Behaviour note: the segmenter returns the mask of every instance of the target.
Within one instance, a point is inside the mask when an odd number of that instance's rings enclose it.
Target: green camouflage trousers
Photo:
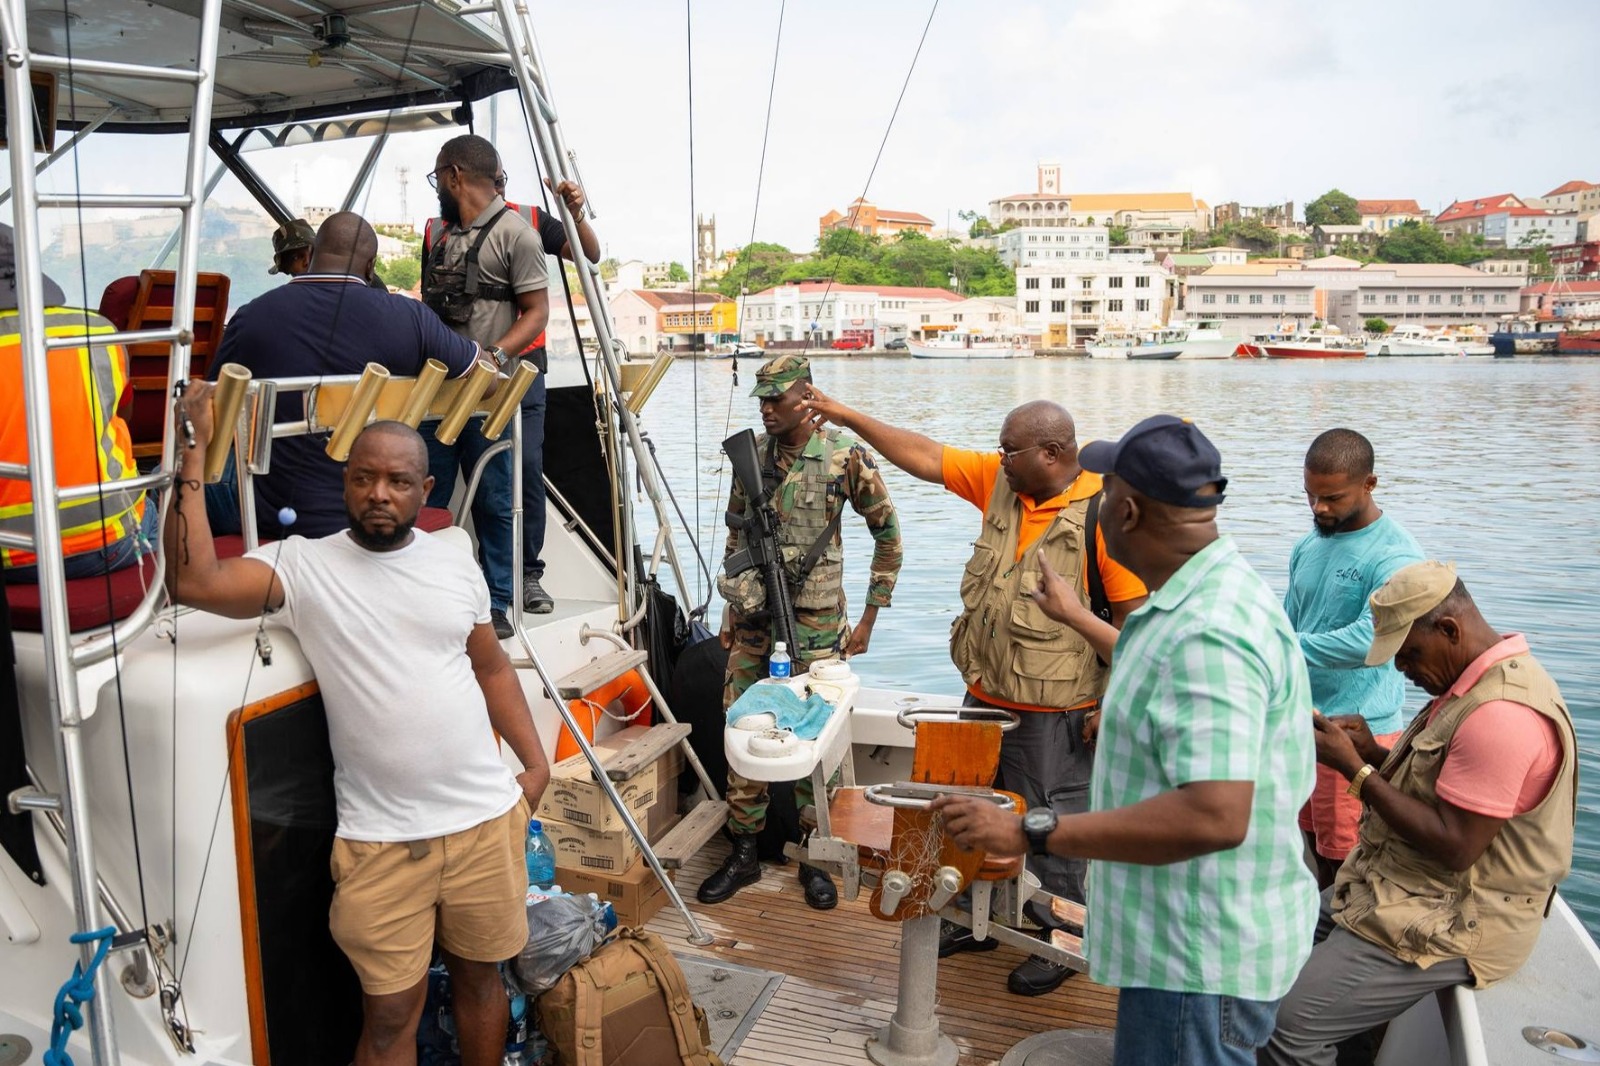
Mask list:
[[[723,698],[725,712],[754,682],[767,677],[771,638],[767,625],[750,624],[734,613],[731,619],[733,643],[729,656]],[[817,660],[837,656],[848,640],[848,627],[841,612],[797,612],[796,635],[800,648],[790,649],[793,671],[797,676]],[[728,828],[733,834],[745,835],[758,833],[765,824],[769,799],[767,782],[749,780],[729,767],[726,798],[729,806]],[[802,809],[814,801],[812,780],[808,777],[794,783],[796,806]]]

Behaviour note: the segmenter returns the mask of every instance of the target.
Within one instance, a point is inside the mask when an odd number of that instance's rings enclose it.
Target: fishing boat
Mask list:
[[[1274,333],[1259,336],[1239,346],[1240,356],[1271,359],[1352,359],[1365,358],[1367,354],[1365,343],[1359,336],[1348,336],[1335,329],[1298,331],[1291,334]]]
[[[1557,336],[1555,355],[1600,355],[1600,320],[1575,320]]]
[[[1158,328],[1133,331],[1115,331],[1100,335],[1085,349],[1092,359],[1128,359],[1142,361],[1155,361],[1177,359],[1182,352],[1185,330],[1172,328]]]
[[[1555,354],[1560,334],[1565,324],[1553,318],[1530,315],[1505,318],[1498,329],[1489,335],[1488,341],[1495,356],[1505,358],[1517,356]]]
[[[40,584],[7,587],[18,688],[10,726],[21,737],[22,777],[3,782],[12,812],[0,856],[0,1064],[36,1066],[50,1046],[84,1066],[342,1066],[350,1060],[362,1004],[352,971],[328,933],[333,770],[319,685],[293,633],[268,616],[236,621],[167,603],[161,555],[103,579],[65,580],[55,503],[99,488],[56,484],[47,352],[79,342],[45,335],[41,215],[64,209],[121,207],[175,211],[175,269],[145,271],[138,285],[171,287],[170,318],[97,339],[157,351],[166,371],[141,387],[158,402],[134,442],[151,447],[148,471],[118,487],[159,492],[170,486],[180,441],[169,410],[172,393],[203,363],[200,262],[210,148],[276,221],[288,220],[283,199],[237,149],[247,136],[286,146],[369,136],[372,150],[344,199],[357,204],[386,138],[456,129],[490,93],[517,91],[539,162],[551,180],[577,180],[525,6],[495,0],[484,18],[432,0],[215,1],[152,6],[144,0],[97,0],[92,23],[71,14],[73,55],[65,54],[59,15],[3,0],[6,114],[27,417],[35,461],[0,473],[31,481],[39,539],[0,529],[7,547],[39,548]],[[685,754],[692,803],[668,834],[645,842],[592,743],[622,728],[592,686],[600,675],[652,693],[653,714],[670,726],[673,712],[652,679],[667,672],[663,643],[699,613],[680,548],[665,476],[642,433],[652,381],[673,365],[666,352],[642,374],[626,373],[596,264],[584,263],[575,221],[558,199],[550,207],[568,231],[597,341],[591,354],[551,365],[547,438],[594,463],[548,474],[547,615],[528,615],[513,601],[509,650],[547,748],[564,742],[584,756],[670,904],[648,922],[685,959],[709,959],[726,979],[754,965],[779,972],[736,1060],[743,1065],[865,1064],[898,1022],[930,1023],[940,1040],[922,1062],[997,1061],[1015,1045],[1058,1029],[1100,1040],[1115,1018],[1115,993],[1079,978],[1025,1012],[997,981],[963,980],[961,995],[935,998],[936,957],[904,954],[928,932],[869,910],[855,841],[807,855],[847,879],[838,910],[821,917],[806,908],[791,877],[783,891],[749,891],[708,914],[684,900],[721,855],[722,798],[691,748]],[[1388,1029],[1396,1060],[1422,1064],[1548,1062],[1528,1037],[1566,1048],[1592,1027],[1600,954],[1559,895],[1528,968],[1486,994],[1459,987],[1425,1000]],[[354,431],[375,412],[415,406],[421,378],[234,380],[214,460],[238,459],[245,533],[217,546],[230,554],[258,547],[250,487],[282,437]],[[854,689],[834,674],[840,709],[830,744],[859,786],[908,780],[918,718],[955,702],[902,689]],[[36,183],[53,119],[71,136],[54,159],[92,135],[187,137],[185,167],[101,176],[138,192],[39,192]],[[477,477],[459,486],[453,511],[427,511],[419,525],[472,550],[460,522]],[[461,388],[445,399],[453,415],[515,405],[509,384],[497,381],[486,405]],[[57,1008],[57,988],[77,996],[86,1026],[76,1032]],[[301,395],[303,418],[279,420],[275,399]],[[1069,947],[1023,940],[1024,948],[1083,963]],[[1027,880],[1019,874],[1001,883],[1019,908]],[[520,420],[510,417],[511,455],[520,464]],[[511,481],[517,522],[522,505],[520,469]],[[203,321],[226,318],[214,301]],[[710,723],[720,744],[721,706]]]
[[[1173,328],[1182,331],[1180,359],[1187,360],[1233,358],[1238,345],[1237,337],[1225,336],[1222,321],[1213,319],[1203,319],[1190,324],[1175,324]]]
[[[1372,337],[1367,343],[1365,349],[1367,356],[1465,356],[1467,352],[1465,344],[1444,332],[1429,330],[1414,324],[1401,324],[1389,332]]]
[[[1031,349],[1018,337],[1000,334],[975,332],[966,330],[951,330],[927,339],[906,338],[906,347],[913,358],[926,359],[1004,359],[1028,357],[1032,355]]]

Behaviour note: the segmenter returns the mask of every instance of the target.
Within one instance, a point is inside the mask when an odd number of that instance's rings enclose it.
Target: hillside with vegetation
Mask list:
[[[832,278],[837,284],[942,288],[970,296],[1015,295],[1016,285],[1014,270],[1006,266],[992,249],[978,248],[910,233],[886,240],[848,230],[833,230],[824,236],[813,253],[796,253],[778,243],[756,242],[738,251],[735,263],[717,283],[722,294],[737,298],[744,289],[754,293],[776,285],[818,278]]]

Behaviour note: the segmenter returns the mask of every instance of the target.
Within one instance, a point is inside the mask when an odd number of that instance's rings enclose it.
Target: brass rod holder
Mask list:
[[[353,443],[366,424],[377,402],[380,391],[390,376],[388,370],[380,364],[369,362],[364,369],[349,403],[336,425],[326,447],[326,454],[336,462],[346,462]]]
[[[664,377],[667,371],[675,361],[675,357],[670,353],[664,352],[659,354],[633,388],[626,402],[626,406],[635,416],[639,415],[655,389]]]
[[[207,445],[204,467],[204,479],[207,484],[217,484],[221,479],[227,458],[235,439],[235,429],[252,373],[240,364],[229,363],[221,367],[216,388],[212,396],[213,416],[212,436]]]
[[[510,376],[503,382],[493,398],[493,404],[481,430],[486,439],[495,440],[499,438],[511,418],[519,410],[520,402],[540,372],[530,361],[521,360]]]
[[[420,424],[448,374],[448,368],[440,360],[429,358],[419,374],[397,420],[414,429]]]
[[[496,374],[496,370],[489,362],[479,359],[462,380],[456,397],[435,431],[435,437],[439,443],[448,446],[455,443],[466,423],[472,416]]]

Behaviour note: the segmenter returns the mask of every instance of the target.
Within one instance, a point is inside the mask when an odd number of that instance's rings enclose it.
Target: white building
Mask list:
[[[861,337],[874,347],[895,336],[904,336],[913,326],[914,316],[927,312],[928,306],[963,302],[958,294],[938,288],[828,284],[820,281],[781,285],[744,296],[741,323],[741,339],[766,346],[793,344],[827,345],[840,338]]]
[[[1320,322],[1330,323],[1347,332],[1359,332],[1368,318],[1382,318],[1391,325],[1408,323],[1426,326],[1475,323],[1486,325],[1517,310],[1521,279],[1514,276],[1494,276],[1462,266],[1445,264],[1370,264],[1363,266],[1333,257],[1333,262],[1296,267],[1257,265],[1216,267],[1187,279],[1186,310],[1191,317],[1222,320],[1229,333],[1240,336]]]
[[[1116,249],[1102,261],[1051,261],[1021,266],[1017,271],[1017,329],[1046,347],[1077,347],[1104,331],[1149,328],[1165,323],[1176,303],[1176,279],[1145,249]]]
[[[1109,246],[1108,231],[1104,226],[1062,228],[1016,227],[994,237],[997,254],[1002,261],[1014,269],[1026,265],[1038,265],[1044,261],[1103,260],[1107,258]]]
[[[1197,253],[1204,256],[1214,265],[1243,265],[1248,262],[1249,254],[1249,249],[1230,246],[1221,246],[1210,248],[1200,249]]]
[[[1578,240],[1578,215],[1574,213],[1552,213],[1529,208],[1490,213],[1483,217],[1482,234],[1486,243],[1512,249],[1526,247],[1544,247],[1574,243]]]
[[[1190,193],[1157,193],[1069,194],[1063,191],[1060,164],[1039,164],[1035,192],[1003,196],[990,202],[988,217],[996,227],[1009,222],[1018,226],[1048,228],[1119,225],[1140,234],[1149,242],[1179,245],[1183,232],[1208,233],[1211,221],[1210,207]]]

